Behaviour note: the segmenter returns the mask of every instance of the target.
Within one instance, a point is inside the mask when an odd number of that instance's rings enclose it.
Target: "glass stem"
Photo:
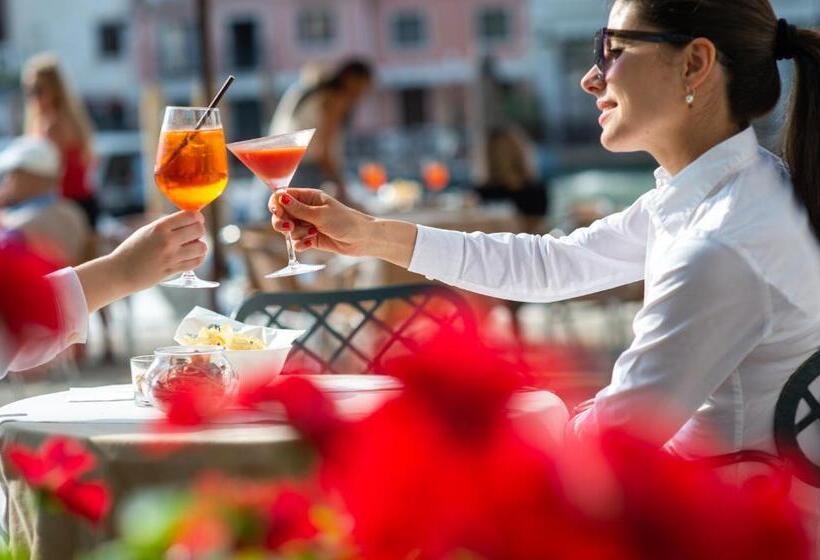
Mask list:
[[[288,255],[288,266],[291,267],[299,264],[297,260],[292,238],[291,233],[287,232],[286,235],[286,243]]]
[[[196,280],[198,279],[194,271],[186,271],[181,274],[181,278],[183,278],[187,280]]]

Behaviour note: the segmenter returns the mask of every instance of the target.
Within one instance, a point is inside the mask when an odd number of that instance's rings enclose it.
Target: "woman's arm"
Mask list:
[[[552,301],[574,297],[626,284],[643,278],[646,239],[649,217],[643,207],[643,198],[625,211],[608,217],[561,239],[545,236],[455,232],[378,219],[348,208],[321,192],[307,189],[289,189],[287,194],[271,197],[271,209],[274,213],[273,224],[278,231],[292,231],[297,250],[313,248],[344,254],[377,257],[416,272],[468,290],[496,297],[537,302]]]
[[[14,351],[9,370],[28,369],[48,361],[72,344],[85,342],[89,314],[129,294],[152,286],[170,275],[195,268],[204,260],[207,248],[201,238],[205,232],[201,213],[178,212],[141,227],[110,254],[76,267],[63,269],[48,276],[54,288],[61,323],[58,334],[45,333],[41,336],[30,336]]]

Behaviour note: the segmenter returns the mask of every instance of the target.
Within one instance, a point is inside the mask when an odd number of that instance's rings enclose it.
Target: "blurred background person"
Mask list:
[[[280,134],[315,127],[316,132],[291,184],[295,186],[306,185],[322,185],[328,182],[334,184],[339,198],[349,201],[344,173],[344,128],[350,120],[357,104],[373,85],[373,72],[368,62],[356,59],[347,59],[325,74],[317,73],[313,67],[302,73],[301,80],[285,93],[274,114],[270,127],[270,134]]]
[[[510,200],[515,206],[517,211],[524,219],[526,231],[532,233],[545,228],[543,221],[549,210],[549,194],[546,183],[540,179],[535,163],[534,149],[523,130],[513,125],[499,125],[490,130],[486,144],[486,161],[487,181],[478,187],[478,192],[483,202]]]
[[[59,179],[59,191],[62,196],[75,202],[83,209],[90,227],[95,228],[98,212],[98,207],[93,188],[91,170],[94,162],[91,121],[82,102],[69,88],[56,58],[50,54],[41,54],[30,59],[24,66],[22,79],[26,100],[24,134],[48,138],[58,149],[62,164],[62,173]]]
[[[60,197],[58,184],[62,175],[62,168],[58,149],[48,139],[31,136],[25,136],[17,139],[0,153],[0,229],[19,232],[30,245],[52,260],[68,265],[77,265],[83,260],[91,232],[82,209],[75,202]]]

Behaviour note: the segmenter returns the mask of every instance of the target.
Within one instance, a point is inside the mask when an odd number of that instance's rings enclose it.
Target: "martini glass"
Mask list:
[[[179,209],[191,212],[201,210],[222,194],[227,184],[228,176],[228,162],[219,110],[214,108],[178,107],[166,107],[156,158],[154,179],[159,189]],[[164,286],[186,288],[213,288],[219,286],[218,282],[205,281],[197,277],[192,270],[175,279],[160,283]]]
[[[290,133],[270,136],[228,144],[228,149],[266,185],[274,192],[287,189],[313,136],[315,129],[308,129]],[[285,267],[266,276],[266,278],[277,278],[313,272],[326,268],[321,264],[303,264],[297,260],[290,232],[286,236],[288,263]]]

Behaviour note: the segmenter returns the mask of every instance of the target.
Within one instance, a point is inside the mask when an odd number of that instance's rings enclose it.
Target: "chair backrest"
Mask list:
[[[279,328],[305,329],[306,333],[294,345],[288,363],[315,373],[381,373],[385,359],[400,353],[417,351],[421,342],[445,328],[467,333],[476,331],[476,321],[466,301],[455,290],[427,283],[344,291],[281,293],[256,293],[243,302],[234,315],[235,320]]]
[[[820,350],[803,363],[788,380],[779,397],[775,409],[774,428],[775,442],[779,455],[789,463],[798,478],[810,485],[820,488],[820,466],[817,462],[820,458]],[[807,443],[813,444],[807,451]]]

